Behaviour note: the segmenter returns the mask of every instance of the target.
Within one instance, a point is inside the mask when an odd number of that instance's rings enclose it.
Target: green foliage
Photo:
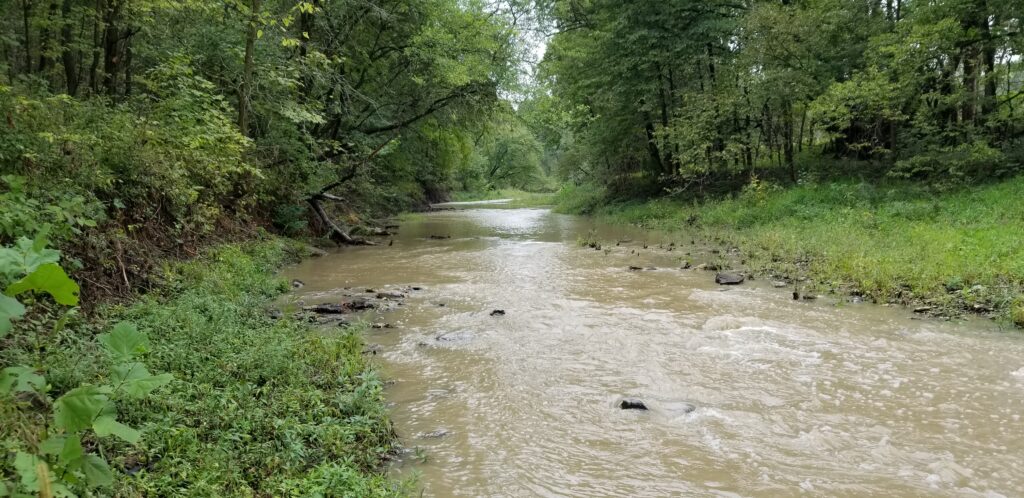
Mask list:
[[[241,494],[351,496],[398,496],[404,484],[389,482],[380,469],[381,461],[391,450],[394,438],[382,397],[382,383],[364,359],[359,329],[346,329],[324,334],[299,321],[268,319],[264,308],[289,286],[273,277],[274,270],[301,252],[297,245],[276,239],[242,246],[226,246],[193,262],[169,267],[164,289],[134,304],[107,309],[102,316],[116,323],[97,335],[89,324],[77,322],[35,338],[17,334],[0,355],[0,365],[39,364],[6,367],[0,374],[0,393],[5,400],[0,411],[0,439],[13,458],[0,461],[0,476],[17,476],[17,480],[4,482],[15,493],[31,493],[45,485],[79,494],[236,496]],[[52,400],[44,406],[32,401],[39,395]],[[44,434],[40,442],[24,436]]]
[[[378,471],[381,460],[391,449],[393,436],[381,395],[382,384],[366,363],[358,330],[340,330],[323,334],[298,321],[269,319],[264,307],[288,287],[271,275],[274,270],[296,254],[286,242],[275,241],[221,248],[196,262],[176,266],[167,274],[168,288],[178,290],[150,297],[118,313],[148,330],[152,345],[117,340],[116,329],[104,340],[116,345],[115,352],[148,349],[150,368],[171,373],[178,379],[161,390],[155,405],[132,402],[126,423],[136,425],[148,422],[144,447],[127,452],[120,461],[138,462],[146,470],[119,484],[123,493],[145,495],[237,495],[242,494],[352,496],[391,496],[398,492]]]
[[[45,496],[74,496],[75,492],[110,486],[113,482],[112,470],[102,456],[84,451],[82,441],[113,436],[132,444],[141,440],[141,432],[119,422],[116,401],[120,399],[140,399],[173,380],[170,374],[152,375],[139,360],[145,351],[146,336],[129,323],[119,323],[110,334],[100,335],[100,341],[111,358],[109,375],[99,384],[84,383],[52,399],[47,379],[39,373],[40,366],[15,365],[0,369],[0,396],[16,408],[15,419],[24,418],[42,421],[33,436],[17,438],[11,433],[2,433],[4,446],[15,451],[11,465],[20,480],[13,488],[13,493],[30,493]],[[49,295],[58,305],[73,306],[78,304],[78,286],[59,265],[60,252],[46,249],[45,229],[34,241],[22,237],[14,247],[0,247],[0,277],[5,280],[16,279],[6,287],[0,318],[0,338],[11,330],[10,319],[24,315],[27,310],[15,297],[32,293]],[[39,406],[25,400],[42,400],[41,406],[52,407],[52,423],[42,414],[35,414]],[[34,340],[36,349],[42,348],[38,330]],[[53,331],[57,333],[63,322],[58,320]],[[5,354],[4,363],[13,360]],[[24,338],[16,334],[13,341]]]
[[[606,192],[603,188],[590,184],[584,184],[582,185],[565,185],[555,195],[554,201],[556,208],[559,212],[574,214],[591,214],[606,201]]]
[[[559,0],[542,5],[551,24],[565,28],[554,34],[540,68],[539,86],[521,111],[551,156],[559,158],[561,177],[575,182],[594,181],[612,186],[641,173],[672,189],[739,188],[741,176],[770,174],[795,184],[804,176],[802,155],[871,161],[874,167],[859,174],[881,178],[887,173],[947,185],[982,181],[1020,172],[1021,106],[1015,104],[1022,91],[1019,28],[1024,12],[1019,1],[862,2],[843,0],[738,3],[725,1],[675,0],[657,3]]]
[[[0,247],[0,283],[9,282],[0,298],[0,339],[11,330],[11,321],[25,314],[26,310],[23,304],[14,298],[20,295],[31,292],[47,293],[59,304],[75,307],[78,303],[79,285],[71,280],[57,262],[60,258],[60,252],[47,248],[46,229],[33,240],[21,237],[13,247]]]
[[[1010,319],[1017,327],[1024,328],[1024,297],[1018,297],[1014,302],[1010,310]]]
[[[104,219],[104,208],[88,194],[67,194],[79,190],[65,185],[43,188],[42,182],[30,182],[24,176],[6,175],[0,178],[0,240],[10,242],[23,235],[34,236],[39,229],[45,226],[51,227],[47,234],[57,242],[64,242],[95,226]]]

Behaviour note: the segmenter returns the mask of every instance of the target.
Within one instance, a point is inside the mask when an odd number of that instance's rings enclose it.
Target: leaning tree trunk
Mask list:
[[[373,245],[373,243],[364,239],[353,237],[344,229],[335,222],[326,212],[320,201],[335,199],[328,194],[320,193],[312,196],[307,200],[314,212],[318,217],[329,229],[328,237],[338,245]]]

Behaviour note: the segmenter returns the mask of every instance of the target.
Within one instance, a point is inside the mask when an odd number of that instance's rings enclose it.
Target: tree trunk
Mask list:
[[[251,0],[251,13],[245,43],[245,49],[243,73],[239,94],[239,114],[238,123],[241,134],[249,137],[251,111],[252,82],[254,69],[254,52],[256,39],[258,35],[258,25],[261,0]]]
[[[783,118],[783,152],[785,159],[785,164],[789,167],[791,179],[795,184],[797,181],[797,173],[794,156],[793,131],[794,126],[793,111],[793,105],[788,101],[784,101]]]
[[[94,8],[93,43],[93,56],[89,72],[89,83],[93,94],[99,94],[99,77],[98,72],[100,57],[102,14],[105,9],[105,0],[96,0]]]
[[[318,194],[311,197],[307,200],[317,217],[330,229],[329,238],[339,245],[345,244],[350,245],[374,245],[373,243],[364,239],[352,237],[347,231],[343,229],[331,219],[322,206],[321,201],[329,198],[322,194]]]
[[[121,52],[121,41],[122,35],[119,24],[123,1],[115,1],[108,4],[104,14],[103,57],[103,87],[108,95],[115,96],[117,92],[117,78],[123,59]]]
[[[656,144],[655,129],[652,121],[650,118],[649,113],[645,111],[644,130],[647,141],[649,155],[657,171],[664,171],[664,166],[662,162],[661,155],[657,143]]]
[[[50,26],[54,21],[56,17],[58,6],[55,1],[51,1],[42,24],[39,40],[39,56],[38,69],[40,74],[47,79],[47,73],[53,65],[53,56],[47,52],[52,42]]]
[[[978,20],[982,35],[983,44],[982,53],[982,61],[984,76],[984,92],[981,104],[981,112],[984,120],[995,110],[997,86],[995,75],[996,44],[992,39],[989,17],[986,12],[982,12]]]
[[[24,74],[32,74],[32,60],[31,49],[30,22],[32,6],[29,0],[22,0],[23,14],[23,26],[24,36],[23,38],[25,54],[25,65]]]
[[[131,47],[132,35],[128,35],[124,41],[124,96],[130,96],[132,89],[133,78],[132,67],[132,57],[133,53]]]
[[[670,122],[669,113],[669,99],[666,94],[665,82],[665,78],[659,65],[659,93],[661,117],[662,131],[663,136],[661,150],[664,157],[662,164],[662,172],[666,174],[673,174],[673,162],[671,150],[669,146],[669,142],[668,131]]]
[[[76,96],[78,91],[80,77],[79,74],[79,61],[80,53],[76,50],[72,50],[73,38],[73,32],[71,22],[71,14],[72,4],[71,0],[64,0],[61,8],[62,22],[61,36],[62,54],[62,63],[65,75],[66,90],[69,95]]]

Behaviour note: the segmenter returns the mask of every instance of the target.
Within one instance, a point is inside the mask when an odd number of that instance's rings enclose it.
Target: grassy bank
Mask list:
[[[880,185],[850,182],[805,185],[785,189],[755,182],[741,193],[725,199],[697,203],[668,198],[639,202],[607,202],[601,190],[584,187],[570,188],[558,194],[559,209],[566,212],[591,213],[608,220],[658,229],[695,231],[702,236],[738,248],[750,269],[758,273],[810,279],[819,290],[862,295],[874,301],[933,306],[937,312],[971,311],[1007,317],[1018,325],[1024,325],[1024,177],[1001,183],[942,192],[905,184]]]
[[[95,335],[117,321],[130,321],[149,337],[150,346],[144,362],[151,371],[172,374],[175,379],[143,399],[117,399],[118,421],[144,432],[137,444],[87,434],[81,443],[106,457],[114,474],[113,484],[95,490],[103,494],[130,496],[391,496],[401,492],[380,473],[382,461],[393,447],[393,434],[381,396],[381,383],[361,355],[363,347],[358,329],[318,331],[296,320],[268,318],[267,306],[289,286],[273,275],[280,266],[298,258],[302,246],[277,238],[243,244],[222,246],[194,260],[165,269],[163,288],[132,304],[102,311],[99,318],[87,321],[75,318],[51,332],[46,317],[39,317],[40,331],[22,341],[8,340],[0,356],[0,366],[21,364],[36,365],[49,382],[49,400],[82,384],[102,384],[108,365]],[[0,438],[6,451],[38,451],[32,446],[48,424],[46,400],[18,399],[0,411]],[[0,481],[15,482],[17,474],[10,462],[2,461]]]
[[[510,204],[516,207],[529,207],[548,206],[554,203],[555,194],[544,192],[529,192],[516,189],[507,188],[478,192],[457,192],[452,194],[452,202],[465,202],[507,199],[513,200]]]

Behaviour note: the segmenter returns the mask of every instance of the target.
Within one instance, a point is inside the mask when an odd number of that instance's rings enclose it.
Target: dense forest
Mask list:
[[[518,91],[523,56],[515,22],[528,14],[519,5],[448,1],[176,2],[121,0],[51,2],[30,0],[2,4],[0,49],[0,111],[5,121],[0,147],[4,185],[0,234],[7,242],[49,222],[51,239],[69,246],[95,275],[86,280],[127,291],[136,275],[146,273],[145,254],[188,253],[204,237],[252,222],[264,222],[288,234],[310,226],[345,242],[354,242],[348,223],[359,224],[359,214],[392,212],[443,199],[450,190],[480,189],[492,182],[527,187],[537,182],[540,146],[500,95]]]
[[[795,183],[808,174],[890,176],[950,184],[1010,175],[1024,163],[1024,121],[1019,98],[1024,92],[1023,34],[1024,4],[1010,0],[956,0],[923,2],[903,0],[836,0],[619,2],[570,0],[555,3],[548,11],[554,32],[539,74],[540,90],[524,109],[547,148],[558,152],[558,169],[564,177],[580,180],[597,177],[609,182],[639,173],[676,188],[701,187],[736,176],[769,176]]]

